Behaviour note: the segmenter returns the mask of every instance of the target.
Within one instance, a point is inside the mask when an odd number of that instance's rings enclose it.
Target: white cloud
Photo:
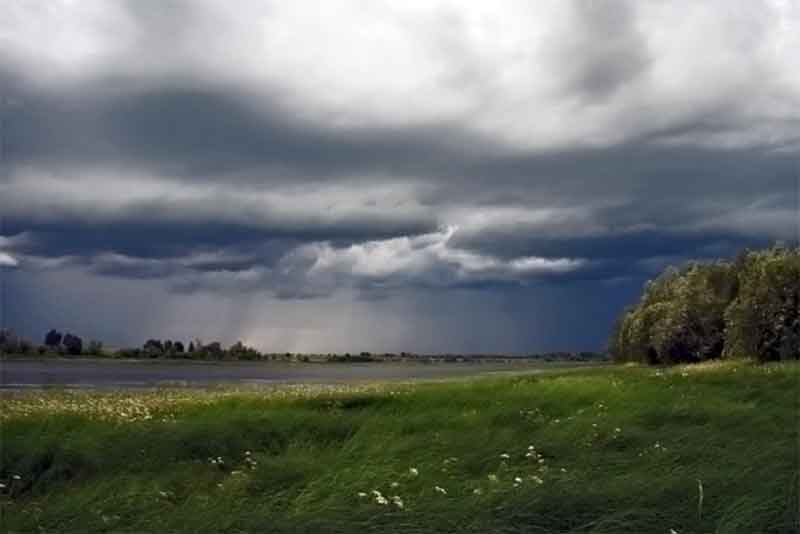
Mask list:
[[[7,56],[31,79],[50,89],[116,78],[128,80],[114,89],[173,85],[183,80],[218,87],[246,98],[255,108],[276,98],[295,114],[327,127],[401,126],[447,122],[503,142],[513,148],[544,150],[577,145],[606,145],[704,120],[710,114],[721,114],[728,119],[718,139],[708,143],[756,145],[793,139],[798,134],[791,121],[800,118],[800,77],[793,51],[800,47],[797,26],[800,4],[774,1],[642,2],[611,1],[588,4],[555,0],[536,2],[432,2],[346,1],[334,3],[237,1],[235,9],[211,0],[167,5],[100,1],[83,2],[11,2],[0,30]],[[753,121],[773,137],[747,136]]]
[[[454,226],[436,232],[417,236],[378,240],[337,248],[326,242],[306,245],[289,254],[278,266],[278,270],[288,275],[297,270],[296,265],[305,266],[303,273],[308,283],[324,286],[334,286],[340,284],[341,279],[350,279],[350,283],[360,283],[375,284],[381,287],[393,287],[416,283],[420,284],[445,286],[465,283],[509,281],[522,282],[529,278],[544,275],[563,274],[583,268],[587,262],[581,259],[561,258],[520,257],[506,260],[490,255],[457,248],[451,245],[451,238],[459,231]]]
[[[17,267],[18,263],[17,259],[13,256],[5,252],[0,251],[0,267]]]

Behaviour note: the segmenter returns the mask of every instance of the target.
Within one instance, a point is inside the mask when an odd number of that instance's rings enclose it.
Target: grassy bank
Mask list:
[[[663,370],[635,367],[571,370],[544,375],[458,380],[436,384],[290,387],[274,390],[223,390],[96,393],[51,391],[4,394],[0,414],[2,426],[2,526],[9,532],[518,532],[690,533],[795,532],[798,525],[798,364],[758,366],[729,362]]]

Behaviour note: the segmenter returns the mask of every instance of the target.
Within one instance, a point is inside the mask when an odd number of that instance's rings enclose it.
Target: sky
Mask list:
[[[38,341],[52,327],[117,346],[136,345],[151,337],[245,342],[264,350],[301,352],[392,351],[526,354],[547,350],[602,350],[614,319],[666,265],[733,255],[743,248],[797,241],[800,122],[800,4],[789,0],[627,1],[275,1],[4,0],[0,25],[0,139],[0,274],[6,287],[2,323]]]

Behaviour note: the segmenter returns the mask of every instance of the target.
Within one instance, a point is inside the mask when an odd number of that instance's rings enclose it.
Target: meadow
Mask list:
[[[0,487],[1,522],[4,532],[297,532],[698,533],[781,533],[798,531],[798,422],[798,363],[755,364],[731,361],[662,368],[633,365],[552,371],[545,374],[455,379],[444,381],[178,390],[77,391],[57,390],[5,392],[0,399]]]

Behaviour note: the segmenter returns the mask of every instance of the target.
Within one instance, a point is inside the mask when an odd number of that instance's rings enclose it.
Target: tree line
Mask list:
[[[800,247],[776,246],[765,250],[745,250],[732,260],[720,260],[707,263],[693,262],[681,268],[669,267],[657,278],[647,283],[639,302],[624,311],[614,326],[609,343],[609,351],[616,362],[642,362],[652,364],[690,363],[719,358],[752,358],[761,362],[800,358]]]

